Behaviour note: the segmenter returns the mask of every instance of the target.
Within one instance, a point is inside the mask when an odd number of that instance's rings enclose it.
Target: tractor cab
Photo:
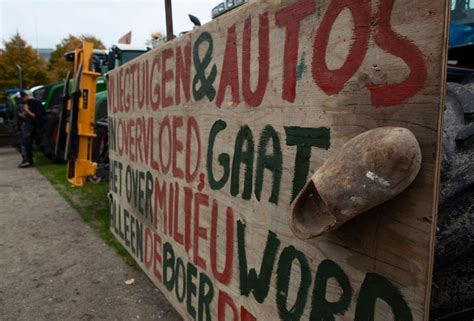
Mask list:
[[[107,50],[95,49],[94,48],[92,57],[93,61],[93,67],[94,71],[99,73],[103,75],[104,74],[108,71],[107,68],[107,60],[108,54]],[[66,60],[70,62],[74,62],[75,56],[75,51],[69,51],[71,52],[67,52],[64,56]]]
[[[214,19],[238,7],[248,2],[248,0],[226,0],[213,8],[211,13],[212,19]]]
[[[152,48],[145,46],[137,46],[125,44],[116,44],[111,47],[108,52],[108,65],[107,63],[108,70],[112,70],[136,58],[142,54],[150,50]]]
[[[107,65],[106,67],[108,71],[112,70],[134,59],[148,51],[152,49],[147,46],[137,46],[125,44],[116,44],[111,47],[108,51],[107,56]],[[96,112],[95,117],[96,121],[103,120],[107,118],[107,92],[106,87],[104,83],[104,88],[97,89],[96,98]],[[98,84],[104,81],[104,77],[99,77],[97,80],[97,84]]]
[[[451,22],[456,24],[474,26],[474,2],[470,0],[452,0],[451,11]]]
[[[474,0],[452,0],[451,13],[451,19],[449,45],[448,58],[448,81],[461,82],[465,82],[474,77],[474,49]]]

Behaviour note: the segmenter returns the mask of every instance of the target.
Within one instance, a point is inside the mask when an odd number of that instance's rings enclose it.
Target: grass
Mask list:
[[[57,164],[47,159],[42,153],[36,152],[34,156],[35,160],[35,166],[41,174],[45,177],[72,208],[74,208],[81,217],[91,228],[97,232],[107,245],[111,246],[124,260],[131,267],[138,271],[139,267],[123,246],[116,240],[110,230],[109,209],[109,202],[107,196],[109,188],[108,182],[102,182],[97,184],[93,184],[89,182],[82,188],[72,186],[66,179],[66,164]]]

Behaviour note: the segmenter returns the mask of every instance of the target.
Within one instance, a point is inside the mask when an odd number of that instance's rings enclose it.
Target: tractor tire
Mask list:
[[[55,149],[58,132],[59,124],[59,114],[53,111],[46,115],[45,121],[43,129],[41,136],[40,150],[44,153],[47,158],[53,161],[60,163],[64,161],[61,157],[56,157],[55,153]]]
[[[96,136],[93,141],[92,154],[92,161],[99,164],[102,160],[100,159],[106,143],[108,139],[108,134],[107,129],[100,126],[95,126],[95,129],[94,129]],[[105,100],[98,106],[96,106],[97,110],[95,117],[97,122],[107,120],[108,114],[107,100]]]
[[[472,321],[474,313],[474,277],[473,272],[474,260],[474,256],[471,254],[447,265],[441,269],[437,270],[435,274],[436,282],[433,282],[432,291],[432,305],[436,310],[432,309],[431,320],[442,321]]]
[[[448,83],[447,87],[443,129],[441,173],[440,191],[432,289],[430,321],[461,321],[474,319],[474,153],[474,83],[463,85],[455,83]]]
[[[472,74],[464,78],[461,82],[461,84],[466,85],[473,83],[474,83],[474,74]]]
[[[96,136],[93,141],[92,152],[92,161],[98,163],[102,162],[101,157],[101,156],[103,152],[106,147],[108,138],[108,133],[106,128],[99,127],[94,130],[96,131],[95,132]]]
[[[98,106],[96,106],[97,110],[96,116],[96,120],[101,120],[99,119],[107,118],[108,116],[108,109],[107,100],[105,100]]]

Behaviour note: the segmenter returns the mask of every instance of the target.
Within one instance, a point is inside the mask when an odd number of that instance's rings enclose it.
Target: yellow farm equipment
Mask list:
[[[67,175],[68,181],[75,186],[83,186],[88,176],[92,176],[96,173],[97,164],[92,161],[92,143],[95,136],[94,131],[94,124],[96,88],[96,79],[101,75],[93,70],[93,44],[85,41],[80,48],[76,48],[75,53],[73,90],[70,97],[68,93],[69,83],[69,78],[67,76],[63,98],[63,104],[60,116],[60,128],[65,130],[67,134],[65,141],[58,140],[56,151],[61,150],[61,145],[65,145],[65,158],[68,162]]]

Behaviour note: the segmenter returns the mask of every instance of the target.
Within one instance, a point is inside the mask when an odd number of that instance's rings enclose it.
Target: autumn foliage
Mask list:
[[[65,53],[73,50],[81,44],[85,40],[92,42],[95,49],[106,49],[102,41],[91,35],[69,36],[63,39],[57,44],[49,62],[47,62],[38,54],[37,50],[30,45],[17,33],[9,39],[3,42],[5,48],[0,50],[0,93],[7,89],[15,88],[19,87],[19,80],[16,65],[17,64],[23,69],[23,88],[29,88],[39,85],[44,85],[49,83],[63,80],[68,72],[72,67],[71,63],[66,61],[64,57]]]
[[[28,88],[36,85],[48,83],[50,80],[47,64],[40,56],[35,49],[28,45],[24,39],[17,33],[9,40],[4,42],[4,49],[0,49],[0,91],[3,91],[7,89],[19,87],[19,80],[17,70],[15,64],[18,64],[23,70],[23,87]]]
[[[60,43],[56,45],[56,49],[52,54],[48,66],[49,76],[52,81],[59,81],[65,78],[67,74],[67,71],[71,69],[71,63],[66,61],[64,57],[64,54],[70,51],[73,51],[76,47],[80,46],[83,41],[88,41],[93,43],[95,49],[106,49],[106,48],[102,41],[93,36],[89,35],[81,35],[77,37],[69,34],[68,38],[62,39]]]

